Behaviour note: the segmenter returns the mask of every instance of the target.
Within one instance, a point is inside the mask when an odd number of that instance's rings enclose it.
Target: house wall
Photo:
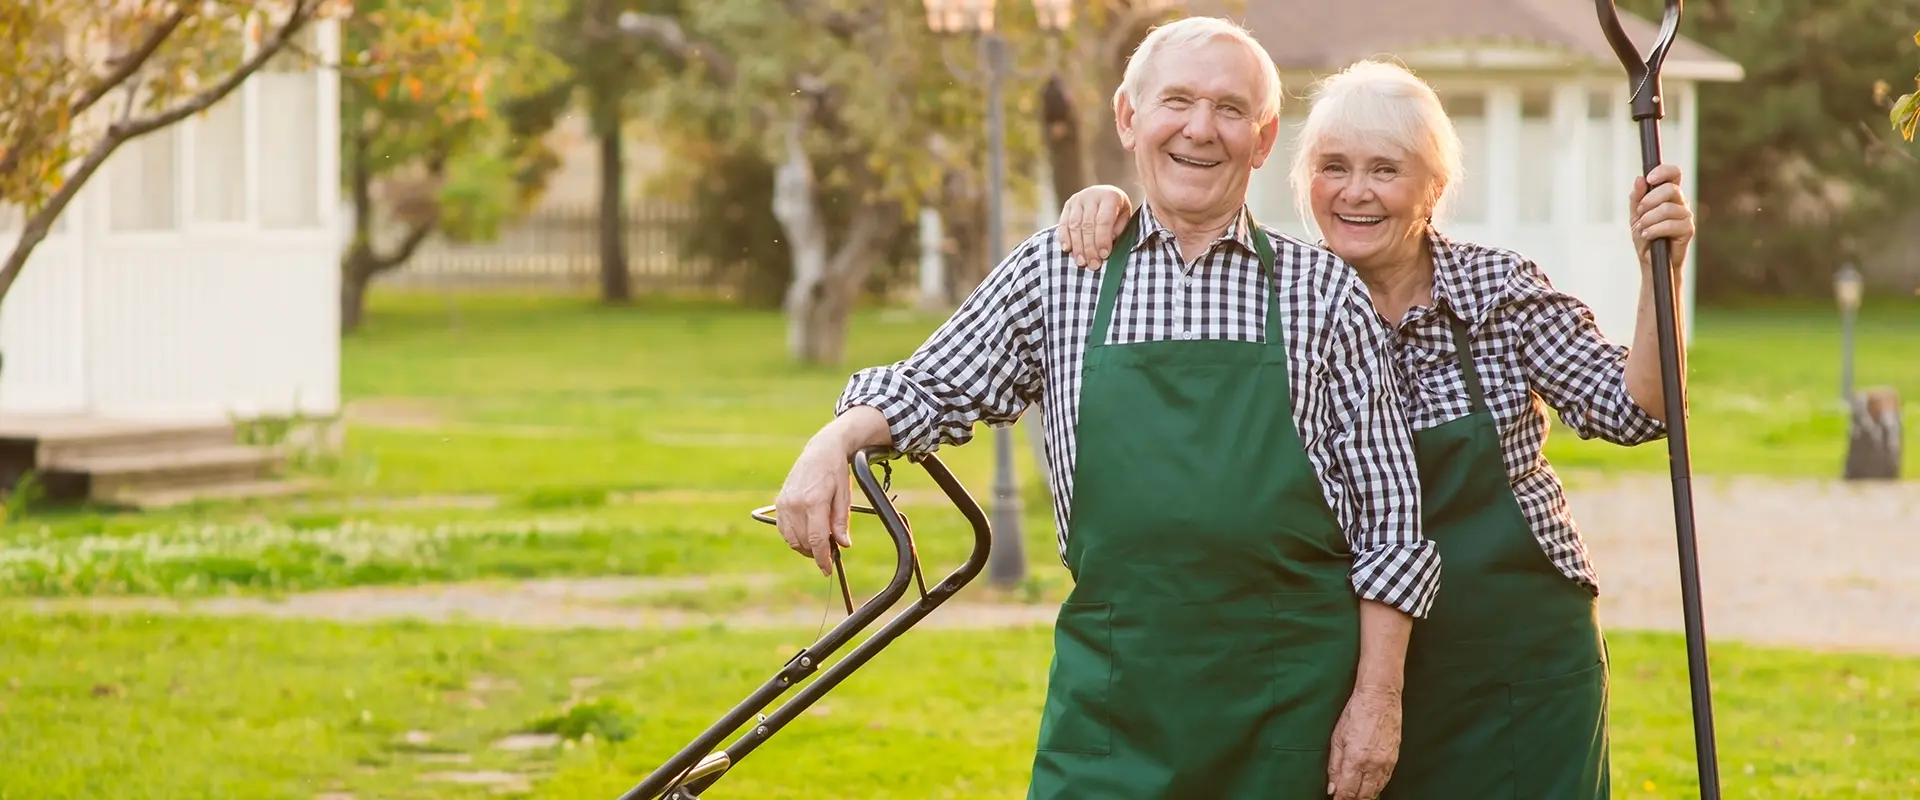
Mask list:
[[[342,242],[338,181],[338,77],[279,60],[208,112],[122,145],[62,214],[67,235],[38,249],[20,285],[0,307],[0,342],[8,361],[0,377],[0,412],[70,412],[122,417],[209,418],[285,413],[331,414],[339,408],[338,263]],[[337,26],[329,21],[310,29],[307,44],[330,60],[338,56]]]
[[[1446,104],[1464,145],[1464,176],[1448,216],[1435,222],[1451,238],[1514,249],[1541,265],[1556,286],[1589,304],[1604,334],[1619,342],[1631,341],[1641,282],[1627,221],[1627,194],[1639,169],[1639,131],[1628,115],[1626,82],[1607,76],[1551,75],[1504,77],[1463,72],[1421,71]],[[1274,158],[1256,173],[1249,200],[1257,217],[1296,236],[1317,242],[1318,232],[1295,208],[1287,173],[1306,103],[1289,102],[1286,122]],[[1670,99],[1662,126],[1663,160],[1679,165],[1686,177],[1694,174],[1695,91],[1690,82],[1666,80]],[[1680,302],[1691,312],[1694,257],[1690,254],[1683,267],[1687,278]],[[1286,78],[1290,94],[1300,94],[1312,77],[1297,74]]]

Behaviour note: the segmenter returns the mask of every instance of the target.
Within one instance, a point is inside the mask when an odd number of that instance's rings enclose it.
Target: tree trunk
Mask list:
[[[806,365],[832,365],[842,361],[848,324],[858,295],[873,265],[889,242],[889,231],[897,232],[901,209],[893,203],[862,203],[835,247],[827,223],[820,210],[811,162],[802,142],[802,133],[808,124],[803,115],[789,126],[785,140],[785,158],[775,171],[772,209],[785,232],[793,259],[792,280],[783,304],[788,324],[788,344],[791,357]]]
[[[600,147],[600,210],[598,226],[601,300],[608,304],[625,304],[631,301],[631,283],[624,231],[624,168],[623,145],[618,104],[614,98],[596,97],[595,125]]]
[[[1003,254],[986,253],[986,198],[978,177],[966,171],[956,171],[949,174],[943,184],[942,215],[944,226],[942,247],[947,266],[946,273],[948,296],[958,301],[973,291]]]
[[[1073,194],[1087,186],[1085,165],[1086,153],[1081,141],[1077,104],[1073,100],[1065,80],[1060,75],[1054,75],[1042,90],[1041,117],[1055,199],[1062,204]]]
[[[1898,480],[1901,472],[1903,433],[1901,400],[1897,390],[1891,387],[1880,387],[1859,392],[1851,401],[1852,421],[1843,477],[1849,480]]]
[[[426,173],[420,184],[409,189],[396,189],[396,215],[406,227],[406,233],[393,252],[383,255],[376,248],[376,210],[372,196],[372,173],[368,163],[369,142],[366,132],[356,127],[344,137],[347,151],[348,191],[353,217],[353,236],[341,260],[340,309],[339,326],[342,336],[356,331],[363,322],[367,292],[374,278],[407,262],[437,227],[441,208],[433,195],[444,172],[448,152],[442,147],[431,148],[425,165]]]
[[[343,336],[357,330],[363,321],[367,289],[375,273],[371,251],[360,248],[352,248],[343,262],[340,302],[340,329]]]

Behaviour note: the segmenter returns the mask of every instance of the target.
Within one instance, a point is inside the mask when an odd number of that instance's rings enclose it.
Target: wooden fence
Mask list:
[[[493,241],[463,244],[436,237],[426,242],[407,264],[380,279],[382,284],[421,287],[483,287],[516,286],[586,290],[598,286],[600,269],[599,210],[596,204],[547,207],[504,227]],[[636,294],[659,293],[719,292],[727,290],[725,270],[716,270],[702,259],[690,259],[681,253],[681,236],[693,222],[692,210],[678,204],[657,199],[629,202],[622,223],[633,290]]]

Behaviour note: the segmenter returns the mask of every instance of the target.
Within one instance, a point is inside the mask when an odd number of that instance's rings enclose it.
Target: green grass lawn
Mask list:
[[[114,616],[0,616],[0,792],[0,799],[247,797],[251,800],[308,800],[326,791],[400,800],[489,797],[492,789],[431,780],[435,772],[500,772],[532,777],[531,797],[572,800],[616,797],[768,678],[813,632],[537,632],[422,625],[353,626]],[[1024,786],[1051,643],[1044,628],[968,634],[928,630],[901,639],[740,765],[712,797],[1018,798]],[[1716,649],[1719,738],[1725,796],[1744,798],[1877,798],[1920,795],[1920,663],[1861,656],[1842,658],[1724,645]],[[1616,798],[1689,797],[1694,778],[1681,645],[1674,636],[1613,635]],[[574,736],[573,744],[522,752],[496,750],[491,743],[534,730]]]
[[[778,317],[698,304],[647,301],[615,311],[576,298],[381,294],[344,354],[344,395],[371,417],[347,429],[345,452],[307,466],[331,488],[309,500],[122,515],[90,511],[15,514],[0,525],[0,595],[276,593],[353,585],[572,575],[771,575],[771,584],[653,598],[646,602],[707,610],[838,601],[833,589],[747,512],[770,502],[801,443],[827,416],[849,369],[905,356],[938,320],[913,314],[861,313],[844,367],[798,368],[786,359]],[[385,798],[491,797],[490,787],[420,780],[436,770],[500,770],[542,777],[531,789],[540,798],[612,797],[755,686],[815,632],[560,633],[414,625],[352,627],[267,621],[21,616],[0,612],[0,800],[104,796],[313,798],[326,791]],[[827,788],[834,797],[1007,797],[1022,787],[1050,640],[1041,632],[951,633],[916,631],[730,777],[716,796],[775,796]],[[1716,646],[1715,685],[1726,796],[1767,798],[1919,796],[1920,661]],[[1838,329],[1825,306],[1702,312],[1691,364],[1695,473],[1835,476],[1842,459],[1845,423],[1836,407]],[[1620,633],[1614,636],[1616,797],[1685,797],[1693,775],[1683,654],[1678,638]],[[1920,397],[1920,301],[1874,301],[1861,328],[1859,379]],[[968,532],[917,467],[895,470],[931,580],[965,555]],[[1052,521],[1021,440],[1031,583],[1003,600],[1049,602],[1066,588],[1054,554]],[[586,704],[569,723],[604,723],[593,742],[542,754],[493,751],[486,743],[556,715],[577,690]],[[1560,434],[1549,447],[1560,468],[1665,471],[1664,445],[1627,450]],[[847,563],[859,596],[883,585],[892,557],[871,518],[860,517]],[[983,428],[981,443],[941,454],[983,503],[989,496],[992,452]],[[473,692],[475,680],[517,689]],[[966,599],[996,597],[977,585]]]

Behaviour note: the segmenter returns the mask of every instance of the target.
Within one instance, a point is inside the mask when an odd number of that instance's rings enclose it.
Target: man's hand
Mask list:
[[[863,447],[893,445],[887,421],[879,411],[869,406],[855,406],[815,433],[795,462],[775,501],[776,526],[791,550],[814,559],[824,577],[832,574],[832,545],[850,548],[849,520],[851,493],[849,466],[851,457]]]
[[[793,466],[775,502],[777,528],[789,547],[798,553],[813,557],[824,576],[832,574],[831,543],[837,543],[842,548],[851,546],[848,524],[851,490],[849,484],[848,455],[831,441],[816,436],[806,447]]]
[[[1396,765],[1401,741],[1402,704],[1399,694],[1391,689],[1363,686],[1355,688],[1334,730],[1328,767],[1329,793],[1334,800],[1373,800],[1384,790]]]

